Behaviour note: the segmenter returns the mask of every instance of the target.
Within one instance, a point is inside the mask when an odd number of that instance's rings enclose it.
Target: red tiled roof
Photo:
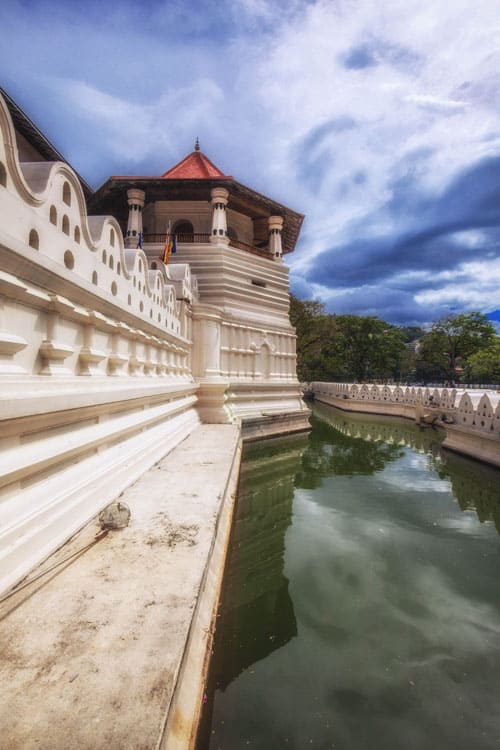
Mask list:
[[[167,179],[211,179],[215,178],[222,179],[233,179],[229,176],[224,174],[200,151],[196,149],[181,161],[166,172],[161,177]]]

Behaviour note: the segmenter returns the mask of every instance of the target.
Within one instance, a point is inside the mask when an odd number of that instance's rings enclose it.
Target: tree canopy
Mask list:
[[[373,316],[341,315],[328,314],[321,302],[300,300],[291,295],[290,319],[297,331],[297,367],[299,379],[303,381],[323,380],[327,381],[416,380],[427,382],[458,381],[462,378],[474,382],[500,382],[500,343],[493,326],[484,315],[478,312],[450,315],[435,322],[428,332],[414,326],[395,326]]]
[[[299,379],[308,381],[315,380],[353,380],[385,379],[398,376],[406,349],[407,336],[404,331],[375,317],[367,317],[352,315],[332,315],[325,313],[324,306],[317,302],[304,302],[292,296],[290,315],[292,324],[297,328],[297,363]]]
[[[471,312],[447,316],[435,322],[429,332],[422,337],[418,353],[421,360],[447,379],[454,381],[459,379],[459,371],[466,370],[468,358],[491,346],[495,338],[495,329],[485,316],[479,312]]]

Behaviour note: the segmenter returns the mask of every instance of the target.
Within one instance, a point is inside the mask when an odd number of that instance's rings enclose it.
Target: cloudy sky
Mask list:
[[[320,299],[331,312],[377,315],[394,323],[426,323],[450,311],[500,309],[500,0],[168,0],[87,0],[84,4],[52,0],[4,0],[0,5],[0,82],[94,188],[112,174],[160,174],[191,151],[197,135],[203,151],[227,174],[307,215],[297,250],[289,259],[293,289],[299,297]]]

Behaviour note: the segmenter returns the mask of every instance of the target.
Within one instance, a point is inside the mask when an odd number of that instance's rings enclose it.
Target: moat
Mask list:
[[[500,472],[440,449],[441,433],[430,428],[420,429],[408,422],[348,415],[316,404],[310,437],[254,444],[246,448],[230,548],[198,750],[338,748],[343,750],[414,749],[483,750],[500,747],[498,693],[500,678]]]

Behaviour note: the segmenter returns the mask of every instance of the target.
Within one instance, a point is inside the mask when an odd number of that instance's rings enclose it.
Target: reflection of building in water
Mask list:
[[[380,417],[363,414],[358,414],[342,412],[326,405],[315,403],[314,412],[320,419],[327,422],[340,432],[351,437],[358,438],[372,442],[383,442],[408,447],[421,452],[426,451],[436,452],[443,438],[440,432],[430,427],[422,428],[416,428],[414,424],[396,417],[386,421]]]
[[[439,467],[441,476],[448,478],[451,482],[453,493],[462,511],[475,511],[481,523],[488,521],[493,522],[500,535],[500,471],[486,465],[479,464],[473,460],[452,453],[446,452],[443,458],[443,464]]]
[[[225,576],[221,610],[216,629],[223,639],[219,641],[216,633],[215,656],[212,669],[217,687],[224,689],[234,678],[251,665],[285,644],[297,634],[296,619],[288,588],[288,580],[284,574],[285,533],[291,522],[295,472],[306,444],[306,438],[298,438],[292,441],[277,441],[274,446],[250,446],[245,454]]]
[[[448,451],[439,451],[443,436],[431,428],[420,428],[413,424],[395,419],[385,421],[369,415],[347,414],[327,405],[314,403],[314,415],[333,428],[340,435],[373,443],[385,443],[391,446],[406,447],[431,454],[431,465],[441,478],[449,480],[451,484],[451,490],[462,511],[475,511],[480,521],[492,521],[500,534],[500,474],[497,469]],[[337,473],[335,464],[330,457],[329,464],[330,474]],[[356,472],[356,466],[352,465],[352,473]],[[382,456],[387,461],[392,457]],[[373,463],[373,457],[369,460]]]

